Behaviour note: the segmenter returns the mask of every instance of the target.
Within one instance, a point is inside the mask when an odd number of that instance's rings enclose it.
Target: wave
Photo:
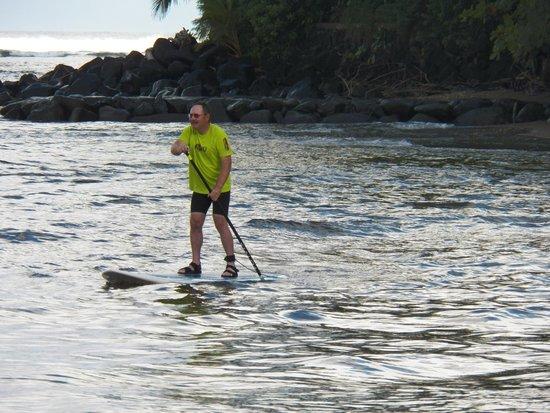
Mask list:
[[[0,52],[0,57],[16,56],[21,57],[64,57],[72,55],[125,54],[135,50],[142,52],[153,45],[156,39],[166,36],[155,34],[109,33],[111,32],[89,33],[52,32],[0,32],[0,44],[2,48]]]

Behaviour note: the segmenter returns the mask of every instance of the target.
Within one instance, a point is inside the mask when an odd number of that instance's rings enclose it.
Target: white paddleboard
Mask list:
[[[180,284],[180,285],[225,283],[252,283],[259,282],[274,281],[280,277],[272,276],[259,276],[256,274],[245,274],[232,278],[225,278],[220,275],[202,274],[199,276],[187,276],[175,274],[161,274],[147,273],[129,272],[117,270],[109,270],[102,273],[103,276],[111,286],[120,287],[126,287],[139,286],[151,284]]]

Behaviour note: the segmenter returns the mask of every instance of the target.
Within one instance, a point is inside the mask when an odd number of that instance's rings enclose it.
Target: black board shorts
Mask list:
[[[206,214],[212,202],[211,198],[209,198],[207,194],[202,194],[193,192],[191,200],[191,212],[198,212]],[[221,193],[218,199],[214,204],[213,209],[213,213],[218,215],[222,215],[226,216],[228,214],[230,198],[230,191]]]

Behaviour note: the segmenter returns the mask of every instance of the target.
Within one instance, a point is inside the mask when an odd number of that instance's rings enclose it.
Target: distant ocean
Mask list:
[[[60,32],[0,32],[0,81],[18,80],[22,74],[33,73],[39,76],[51,70],[58,64],[62,63],[74,67],[78,67],[97,56],[114,56],[126,54],[133,50],[143,52],[152,45],[158,37],[168,37],[165,34],[96,32],[90,33]]]

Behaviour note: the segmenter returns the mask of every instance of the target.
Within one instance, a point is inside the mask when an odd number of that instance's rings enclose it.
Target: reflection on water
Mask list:
[[[235,147],[232,219],[263,273],[287,276],[271,283],[205,284],[190,286],[156,285],[127,289],[106,289],[100,274],[109,268],[170,273],[188,261],[188,203],[185,159],[170,157],[168,149],[179,125],[43,124],[0,122],[0,275],[0,339],[3,361],[0,369],[2,406],[6,411],[72,411],[77,404],[82,411],[409,411],[546,411],[548,404],[548,353],[549,155],[544,153],[421,148],[394,137],[392,126],[377,125],[369,132],[357,133],[357,127],[227,125]],[[203,265],[209,273],[222,272],[223,254],[211,220],[207,220]],[[243,252],[240,264],[250,266]]]

